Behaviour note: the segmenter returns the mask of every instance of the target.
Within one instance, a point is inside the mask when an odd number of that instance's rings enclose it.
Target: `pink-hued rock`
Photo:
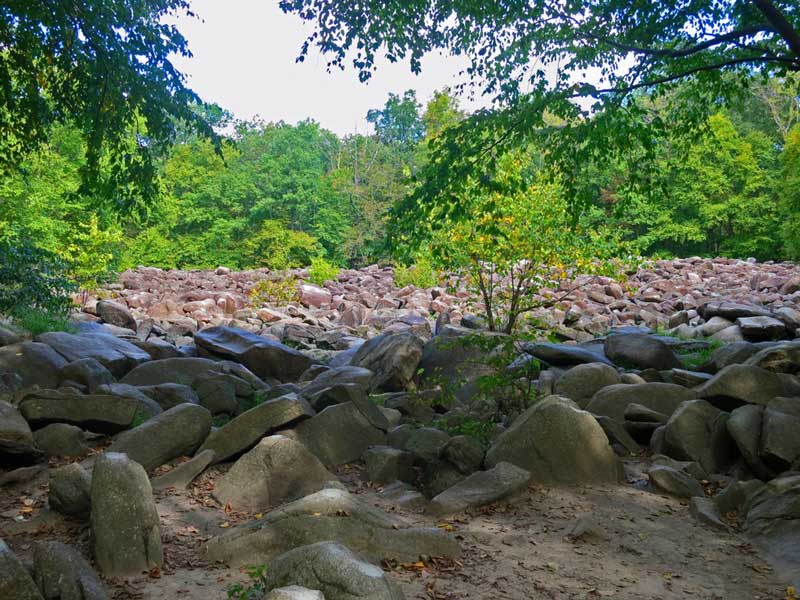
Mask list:
[[[318,308],[329,305],[332,299],[332,295],[328,290],[312,284],[301,284],[298,289],[298,293],[301,303],[305,306]]]

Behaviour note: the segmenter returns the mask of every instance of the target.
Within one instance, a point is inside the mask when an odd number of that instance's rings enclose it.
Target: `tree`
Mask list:
[[[343,68],[349,59],[363,81],[370,77],[381,53],[391,61],[408,60],[412,71],[420,72],[422,57],[437,50],[468,57],[466,89],[479,90],[496,101],[496,108],[480,111],[446,134],[431,162],[439,167],[428,172],[430,185],[418,193],[437,200],[449,213],[464,214],[457,198],[463,197],[464,174],[486,160],[496,161],[508,147],[523,147],[533,139],[547,151],[547,160],[558,167],[573,204],[585,204],[576,174],[591,161],[613,161],[641,147],[643,159],[653,159],[657,136],[678,128],[689,133],[702,128],[711,114],[743,91],[742,79],[756,73],[767,76],[800,70],[800,12],[794,0],[723,2],[685,0],[680,2],[601,0],[590,2],[544,0],[524,2],[478,0],[473,2],[378,0],[350,3],[333,0],[281,0],[281,9],[314,23],[314,30],[301,49],[301,61],[314,45],[329,57],[329,68]],[[657,98],[680,82],[688,82],[685,94],[671,95],[667,100],[681,104],[680,114],[670,118],[649,112],[636,98],[640,91]],[[544,111],[563,121],[563,126],[548,126]]]
[[[384,143],[398,146],[405,150],[411,150],[421,140],[425,133],[424,126],[419,114],[421,106],[417,99],[415,90],[407,90],[401,97],[396,94],[391,93],[383,109],[370,109],[367,114],[367,121],[374,125],[377,137]]]
[[[443,89],[435,91],[433,96],[426,105],[425,110],[422,116],[422,121],[424,125],[426,137],[430,139],[434,138],[446,129],[456,124],[464,118],[464,113],[459,109],[458,100],[452,93],[448,87]]]
[[[216,141],[212,127],[193,106],[201,103],[197,95],[185,85],[184,77],[173,64],[172,56],[191,56],[185,39],[169,19],[180,13],[191,14],[187,0],[96,0],[92,1],[54,0],[43,2],[14,0],[0,4],[0,131],[0,173],[14,171],[26,155],[46,141],[51,123],[70,123],[82,130],[86,146],[86,161],[82,171],[82,191],[113,199],[116,209],[133,209],[142,200],[153,200],[157,194],[154,158],[172,139],[179,123]]]
[[[795,260],[800,259],[800,124],[796,124],[788,133],[785,146],[781,156],[784,176],[781,188],[781,205],[783,216],[782,232],[788,256]]]

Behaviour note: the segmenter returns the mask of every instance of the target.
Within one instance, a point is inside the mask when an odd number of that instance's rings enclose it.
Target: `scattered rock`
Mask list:
[[[0,598],[12,600],[44,600],[32,578],[22,563],[6,544],[4,540],[0,539]]]
[[[709,473],[722,473],[733,461],[736,455],[736,447],[727,429],[728,414],[722,412],[703,399],[683,402],[667,422],[665,432],[665,454],[677,459],[696,461]]]
[[[411,333],[401,332],[383,334],[370,339],[361,346],[350,361],[352,365],[368,369],[374,373],[373,385],[377,389],[387,391],[402,391],[407,389],[417,370],[422,354],[423,342]]]
[[[428,506],[427,512],[437,516],[451,515],[473,507],[477,507],[497,501],[524,489],[531,477],[531,473],[525,470],[505,462],[500,462],[489,470],[476,472],[434,497]]]
[[[667,345],[661,341],[647,334],[617,334],[606,336],[604,347],[604,354],[614,362],[622,366],[631,366],[642,369],[653,368],[659,370],[671,369],[680,367],[681,363]]]
[[[681,498],[690,498],[696,496],[704,497],[704,490],[700,483],[686,474],[680,471],[667,466],[653,466],[648,471],[649,480],[660,489],[674,496]]]
[[[89,449],[84,431],[78,427],[64,423],[54,423],[34,432],[34,439],[37,446],[50,456],[61,456],[80,457],[84,456],[88,453]]]
[[[107,600],[108,596],[103,585],[88,562],[72,547],[56,541],[35,543],[33,550],[33,556],[35,580],[45,599],[74,600]]]
[[[205,450],[198,453],[192,458],[176,466],[168,472],[152,480],[151,483],[153,490],[159,490],[171,487],[178,489],[184,489],[188,487],[194,479],[202,473],[214,460],[217,454],[212,450]]]

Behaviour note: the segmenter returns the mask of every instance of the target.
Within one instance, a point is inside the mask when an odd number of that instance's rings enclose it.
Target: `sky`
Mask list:
[[[190,59],[176,58],[175,63],[188,77],[188,85],[206,101],[217,103],[243,120],[258,116],[267,121],[284,121],[293,123],[310,117],[339,135],[370,132],[371,128],[364,117],[369,109],[383,107],[390,92],[401,93],[408,89],[415,89],[421,102],[427,101],[435,90],[461,82],[458,73],[467,65],[461,58],[433,54],[424,61],[420,76],[412,74],[407,64],[380,61],[376,72],[368,83],[361,83],[354,68],[327,72],[325,59],[314,49],[304,63],[295,63],[301,46],[312,29],[295,16],[283,14],[275,0],[191,0],[192,9],[199,18],[184,16],[178,19],[178,26],[187,39],[194,57]],[[462,107],[471,111],[477,105],[464,101]]]

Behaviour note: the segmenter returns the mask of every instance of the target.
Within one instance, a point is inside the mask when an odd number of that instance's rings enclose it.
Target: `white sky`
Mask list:
[[[436,90],[459,83],[458,73],[466,64],[463,59],[434,55],[424,60],[421,76],[412,75],[407,64],[392,64],[387,61],[380,62],[377,71],[367,83],[359,82],[355,68],[327,72],[325,59],[314,49],[304,63],[295,63],[302,43],[311,31],[298,17],[281,13],[276,0],[191,0],[192,9],[200,18],[181,17],[178,21],[179,28],[186,37],[194,55],[192,59],[176,59],[176,65],[189,76],[188,85],[206,101],[218,103],[239,118],[247,119],[257,115],[268,121],[282,120],[291,123],[310,117],[338,134],[370,131],[365,116],[369,109],[383,107],[389,92],[401,93],[408,89],[415,89],[419,100],[424,104]],[[461,107],[474,110],[474,104],[463,102]]]

